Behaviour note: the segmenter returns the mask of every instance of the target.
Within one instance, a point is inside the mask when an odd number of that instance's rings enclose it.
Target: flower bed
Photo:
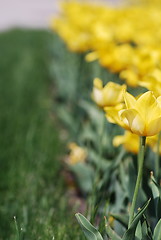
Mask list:
[[[69,153],[66,163],[70,171],[74,174],[77,185],[81,193],[87,199],[87,216],[92,224],[96,224],[100,232],[90,224],[86,218],[80,214],[76,215],[87,239],[107,239],[107,235],[111,240],[144,239],[159,240],[161,232],[160,207],[160,179],[161,175],[160,164],[161,99],[160,95],[161,91],[161,50],[160,46],[161,40],[160,24],[161,20],[161,4],[157,1],[145,3],[116,8],[103,5],[75,2],[64,3],[62,13],[51,25],[63,41],[58,39],[59,45],[53,47],[53,67],[51,66],[57,88],[56,106],[59,117],[63,122],[68,132],[68,138],[70,142]],[[102,216],[106,216],[105,224]]]

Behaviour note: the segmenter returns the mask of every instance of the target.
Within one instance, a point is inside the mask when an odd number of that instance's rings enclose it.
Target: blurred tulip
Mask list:
[[[68,147],[70,151],[69,155],[67,159],[67,163],[70,165],[74,165],[80,162],[84,162],[85,161],[87,157],[87,153],[85,149],[79,146],[75,143],[74,144],[73,142],[69,144]]]
[[[139,85],[145,87],[149,90],[154,92],[155,96],[157,97],[161,95],[161,70],[157,68],[156,68],[148,74],[143,78],[143,81],[141,81],[140,80]]]
[[[125,79],[127,84],[132,87],[134,87],[138,86],[139,80],[140,80],[138,74],[134,71],[130,70],[132,69],[127,69],[122,71],[121,70],[120,77],[121,79]]]
[[[94,101],[95,101],[98,106],[102,107],[111,106],[115,106],[123,101],[123,91],[127,90],[126,89],[126,85],[120,85],[112,82],[108,82],[103,88],[103,83],[101,79],[97,78],[95,78],[93,82],[93,88],[92,97]]]
[[[113,144],[116,148],[117,147],[122,144],[126,150],[135,154],[137,154],[139,150],[139,136],[130,132],[131,131],[125,131],[125,135],[115,136],[113,140]]]

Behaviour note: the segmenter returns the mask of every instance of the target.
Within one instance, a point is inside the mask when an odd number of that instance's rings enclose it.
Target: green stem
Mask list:
[[[137,171],[139,171],[139,164],[141,151],[140,151],[142,143],[142,138],[140,136],[139,141],[139,150],[137,158]]]
[[[128,228],[130,227],[134,217],[134,213],[136,204],[137,196],[138,196],[139,188],[141,183],[143,171],[144,156],[145,150],[146,138],[145,136],[141,136],[140,138],[141,142],[139,151],[138,156],[138,165],[139,163],[138,170],[138,174],[135,187],[134,193],[132,201],[132,206],[131,204],[130,212]]]
[[[159,179],[159,175],[160,163],[159,164],[160,158],[160,146],[161,132],[158,134],[157,148],[157,152],[155,162],[155,176],[157,180]]]

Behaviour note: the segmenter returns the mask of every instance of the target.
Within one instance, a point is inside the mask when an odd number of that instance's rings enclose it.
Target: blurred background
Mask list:
[[[55,14],[58,12],[59,6],[61,2],[60,0],[27,0],[29,1],[21,0],[1,0],[0,3],[0,31],[14,27],[42,28],[43,27],[47,28],[49,26],[50,18]],[[103,0],[103,2],[106,2],[114,4],[117,4],[121,1],[117,0]],[[91,2],[100,2],[95,0]]]
[[[33,28],[48,27],[49,23],[50,16],[58,10],[58,1],[56,0],[30,0],[26,1],[22,0],[1,0],[0,3],[1,7],[0,8],[0,30],[9,29],[7,28],[16,27],[31,27]]]

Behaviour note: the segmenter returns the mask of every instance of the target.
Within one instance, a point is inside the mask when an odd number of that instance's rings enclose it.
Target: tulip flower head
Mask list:
[[[87,153],[85,149],[77,145],[76,143],[72,142],[68,145],[68,147],[70,151],[67,161],[68,164],[70,165],[74,165],[81,162],[85,162],[85,161],[87,157]]]
[[[143,78],[143,81],[141,81],[140,80],[139,85],[145,87],[149,90],[154,92],[155,96],[157,96],[157,97],[161,95],[161,70],[157,68],[154,69],[148,74]]]
[[[155,135],[161,131],[161,96],[157,98],[154,95],[152,91],[149,91],[143,94],[137,99],[127,92],[124,93],[124,97],[126,109],[119,111],[119,115],[123,123],[125,124],[126,128],[130,130],[131,132],[136,134],[140,136],[151,136]]]
[[[103,107],[111,106],[115,106],[123,101],[123,92],[125,91],[126,87],[126,85],[120,85],[112,82],[108,82],[103,88],[103,83],[101,79],[97,78],[95,78],[93,84],[94,85],[93,88],[92,97],[94,101],[95,101],[98,106]]]

